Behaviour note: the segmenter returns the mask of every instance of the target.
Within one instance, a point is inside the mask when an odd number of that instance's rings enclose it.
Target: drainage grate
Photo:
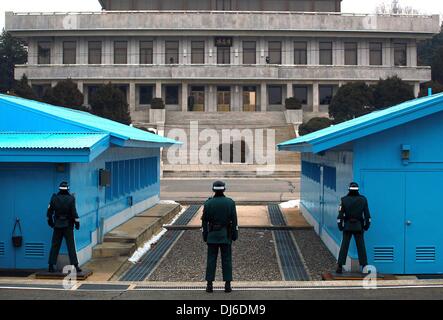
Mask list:
[[[279,257],[283,277],[285,281],[305,281],[310,280],[301,257],[296,246],[289,230],[277,230],[273,231],[276,243],[277,253]]]
[[[81,286],[77,288],[77,290],[94,291],[126,291],[129,287],[129,285],[125,285],[105,284],[82,284]]]
[[[139,262],[130,268],[120,279],[122,281],[143,281],[155,268],[165,254],[172,245],[178,238],[182,233],[183,231],[171,230],[173,231],[167,231],[155,245],[155,246],[144,255]]]
[[[201,205],[190,205],[185,211],[174,223],[173,225],[181,225],[179,226],[187,225],[192,219],[199,209],[200,209]]]
[[[268,207],[268,211],[272,225],[277,226],[282,226],[286,225],[283,215],[278,204],[269,204]]]

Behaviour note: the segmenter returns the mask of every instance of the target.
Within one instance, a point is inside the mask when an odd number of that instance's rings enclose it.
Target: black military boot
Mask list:
[[[55,271],[54,267],[51,263],[48,268],[48,272],[52,273],[56,272]]]
[[[208,281],[207,283],[206,292],[209,293],[213,293],[213,283],[212,281]]]
[[[74,265],[75,268],[77,273],[81,273],[82,271],[82,270],[78,265]]]
[[[225,284],[225,293],[229,293],[232,292],[231,282],[230,281],[226,281]]]
[[[343,267],[340,265],[338,265],[336,271],[337,274],[342,274],[343,272]]]

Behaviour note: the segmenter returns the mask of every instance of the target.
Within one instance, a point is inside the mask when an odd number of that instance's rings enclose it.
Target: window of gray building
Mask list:
[[[319,101],[320,105],[330,105],[331,102],[333,97],[333,93],[334,89],[332,85],[323,85],[319,86]]]
[[[394,46],[394,65],[397,66],[406,66],[407,64],[407,44],[405,43],[395,43]]]
[[[179,86],[177,85],[167,85],[169,86],[165,86],[165,104],[170,105],[178,105],[179,103]]]
[[[140,41],[140,64],[153,64],[153,41]]]
[[[282,86],[274,85],[276,86],[268,86],[268,101],[269,105],[281,105],[282,103]]]
[[[216,0],[216,10],[220,10],[227,11],[233,10],[232,4],[232,0]]]
[[[242,46],[243,44],[243,64],[256,64],[256,41],[243,41]]]
[[[128,47],[128,42],[126,41],[114,41],[114,64],[127,64],[128,58],[127,59]]]
[[[63,44],[63,64],[76,64],[76,42],[74,41],[64,41]]]
[[[230,47],[217,47],[217,63],[220,64],[230,64]]]
[[[178,64],[179,62],[179,42],[177,41],[166,41],[165,44],[165,60],[166,64]]]
[[[308,87],[306,86],[297,86],[299,85],[293,87],[293,89],[294,97],[302,104],[307,104],[308,102]]]
[[[88,64],[101,64],[102,62],[102,42],[100,41],[89,41],[88,44]]]
[[[39,41],[38,44],[38,64],[50,64],[51,62],[51,42],[47,41]]]
[[[358,63],[358,46],[356,42],[347,42],[344,44],[345,54],[345,65],[357,65]]]
[[[47,90],[51,88],[51,84],[39,84],[35,85],[32,85],[32,88],[35,93],[37,97],[38,98],[42,98]]]
[[[282,62],[282,43],[279,41],[269,41],[268,44],[268,55],[270,60],[270,64],[281,64]]]
[[[378,42],[372,42],[369,44],[370,56],[370,65],[381,65],[383,64],[382,57],[382,43]]]
[[[100,86],[94,85],[89,85],[87,88],[88,96],[88,100],[89,104],[90,104],[93,98],[93,97],[97,91],[99,87]]]
[[[150,105],[153,98],[153,91],[154,89],[152,85],[141,85],[139,88],[139,104],[142,105]]]
[[[301,41],[298,41],[294,42],[294,64],[297,65],[306,65],[307,63],[307,42]]]
[[[332,42],[320,42],[319,45],[319,52],[320,56],[319,57],[319,61],[320,65],[332,65],[333,58],[332,46]]]
[[[188,99],[188,110],[191,111],[204,111],[205,109],[205,87],[203,86],[192,86],[190,91],[190,95]]]
[[[203,41],[192,41],[191,44],[191,63],[194,64],[204,64],[205,62],[205,42]]]

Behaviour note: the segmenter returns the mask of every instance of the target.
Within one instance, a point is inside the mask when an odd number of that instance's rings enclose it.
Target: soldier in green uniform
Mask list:
[[[336,271],[338,274],[343,272],[342,266],[346,264],[346,260],[350,243],[352,237],[354,237],[357,247],[360,267],[364,268],[368,264],[364,239],[364,231],[368,231],[371,221],[367,198],[359,194],[359,187],[357,183],[353,182],[349,186],[349,191],[348,195],[342,198],[337,220],[339,230],[343,232],[343,238],[339,254],[337,270]]]
[[[224,195],[225,187],[225,183],[217,180],[213,185],[214,196],[205,201],[202,218],[202,226],[203,240],[208,244],[206,277],[207,285],[206,291],[209,293],[213,292],[213,283],[215,276],[218,252],[220,249],[221,253],[223,278],[225,282],[225,292],[232,292],[231,284],[232,278],[232,249],[231,247],[232,241],[236,241],[238,237],[238,231],[236,207],[235,202]]]
[[[67,182],[62,182],[59,187],[59,192],[52,195],[49,206],[48,205],[47,215],[48,225],[54,229],[53,233],[51,250],[49,257],[49,272],[54,272],[54,266],[56,263],[63,237],[66,242],[71,265],[75,266],[77,272],[80,273],[82,271],[78,265],[74,236],[74,225],[77,231],[80,228],[79,217],[76,210],[75,199],[69,192],[69,186]]]

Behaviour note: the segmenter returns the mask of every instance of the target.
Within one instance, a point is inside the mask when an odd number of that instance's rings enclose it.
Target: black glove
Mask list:
[[[370,227],[370,223],[368,222],[366,223],[365,223],[364,227],[364,231],[368,231]]]
[[[48,221],[48,225],[50,228],[54,228],[54,226],[55,226],[52,218],[48,218],[47,223]]]
[[[338,227],[339,231],[343,231],[344,229],[343,223],[338,223]]]
[[[208,234],[209,233],[204,232],[202,233],[203,237],[203,241],[206,242],[207,242]]]
[[[80,222],[76,221],[74,223],[76,231],[77,230],[81,229],[80,228]]]
[[[239,231],[235,230],[232,235],[232,241],[236,241],[238,238],[238,232]]]

